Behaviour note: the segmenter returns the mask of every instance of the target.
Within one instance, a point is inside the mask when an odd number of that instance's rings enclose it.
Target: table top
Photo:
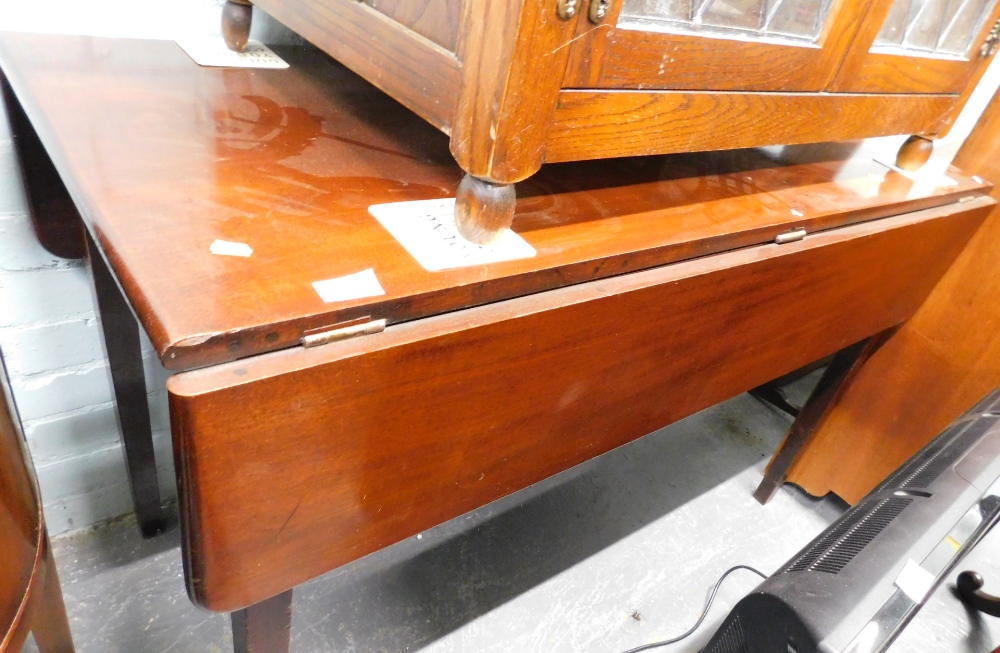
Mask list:
[[[518,202],[512,229],[537,251],[531,258],[439,271],[425,270],[367,210],[374,204],[453,197],[462,172],[450,156],[447,137],[336,62],[311,47],[276,49],[291,68],[271,70],[200,67],[174,42],[0,32],[0,65],[167,368],[189,369],[297,345],[305,332],[364,317],[399,322],[773,240],[778,234],[801,227],[810,232],[943,204],[988,190],[987,185],[950,169],[951,186],[915,181],[871,160],[848,159],[851,146],[809,146],[553,164],[517,186]],[[311,284],[371,269],[385,292],[379,296],[326,303]],[[220,256],[209,251],[215,239],[248,244],[253,251],[250,257]]]

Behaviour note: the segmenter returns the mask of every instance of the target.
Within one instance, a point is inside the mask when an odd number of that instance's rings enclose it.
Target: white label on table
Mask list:
[[[437,271],[534,257],[537,251],[520,236],[509,229],[504,230],[497,240],[489,245],[480,245],[469,242],[458,233],[454,218],[454,197],[444,199],[412,201],[373,205],[368,210],[424,268],[430,271]]]
[[[286,69],[290,66],[266,46],[257,41],[249,41],[243,53],[230,50],[222,38],[194,38],[177,40],[176,43],[200,66],[215,67]]]
[[[360,272],[327,280],[313,282],[312,285],[323,301],[327,303],[352,300],[367,297],[384,295],[385,291],[380,284],[373,270],[369,268]]]
[[[216,239],[210,246],[210,253],[217,255],[243,257],[249,257],[253,252],[252,248],[247,244]]]
[[[895,585],[917,604],[922,604],[927,597],[935,581],[934,575],[924,569],[912,559],[908,559],[904,567],[895,580]]]

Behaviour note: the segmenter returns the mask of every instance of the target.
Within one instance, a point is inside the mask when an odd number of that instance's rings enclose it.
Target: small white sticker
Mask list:
[[[352,300],[367,297],[380,296],[386,293],[380,284],[372,268],[370,268],[363,271],[349,275],[326,280],[313,282],[312,285],[323,301],[327,303]]]
[[[226,256],[249,257],[253,252],[252,248],[247,244],[216,239],[209,247],[211,254]]]
[[[924,569],[912,559],[908,559],[904,567],[895,580],[895,585],[917,604],[922,604],[927,597],[935,581],[934,575]]]
[[[478,245],[465,240],[458,232],[454,218],[454,198],[425,200],[391,203],[370,206],[368,210],[424,268],[430,272],[534,257],[537,251],[519,235],[507,228],[491,245]]]
[[[176,43],[200,66],[216,67],[283,69],[290,66],[266,46],[256,41],[249,41],[243,52],[231,51],[221,38],[178,39]]]

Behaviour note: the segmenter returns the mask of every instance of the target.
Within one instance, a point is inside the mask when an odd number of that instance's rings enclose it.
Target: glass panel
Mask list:
[[[879,48],[899,49],[917,54],[928,54],[963,57],[967,55],[973,42],[998,0],[896,0],[893,5],[875,41],[875,46]]]
[[[725,34],[815,42],[821,33],[824,20],[829,12],[831,0],[624,0],[619,26],[635,28],[657,28],[672,31]]]

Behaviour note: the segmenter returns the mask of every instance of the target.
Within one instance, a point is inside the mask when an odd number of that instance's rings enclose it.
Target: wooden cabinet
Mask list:
[[[364,0],[256,0],[256,4],[452,137],[450,150],[467,175],[457,191],[456,216],[463,236],[486,243],[509,225],[516,209],[513,184],[535,173],[543,163],[757,146],[841,140],[907,133],[927,138],[909,140],[900,163],[916,167],[929,155],[929,139],[947,132],[967,94],[992,55],[1000,11],[997,0]],[[224,31],[232,47],[241,48],[249,29],[251,6],[230,0],[224,12]]]

